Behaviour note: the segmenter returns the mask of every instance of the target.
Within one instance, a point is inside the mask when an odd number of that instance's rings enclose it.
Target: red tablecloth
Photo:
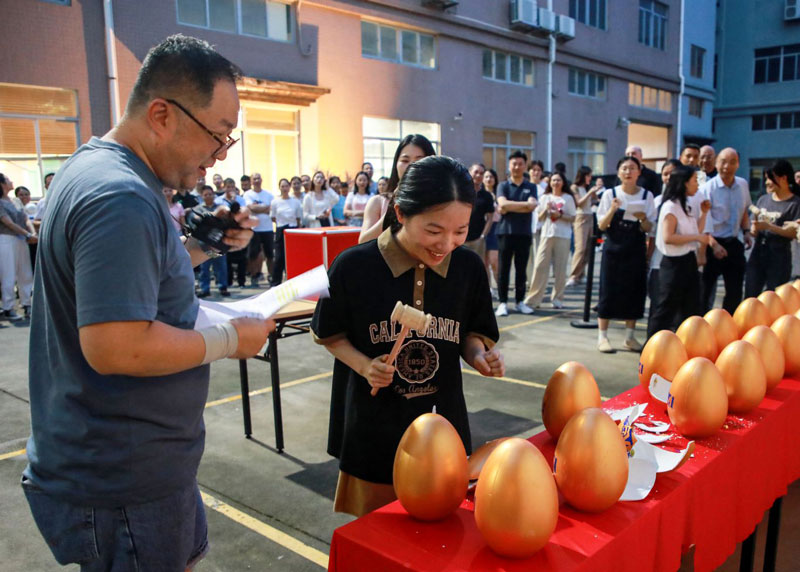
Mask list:
[[[528,560],[505,559],[495,555],[483,540],[475,524],[471,499],[465,500],[455,515],[436,523],[422,523],[409,517],[397,501],[334,531],[330,552],[329,568],[330,572],[415,570],[424,571],[465,570],[498,571],[562,570],[673,571],[679,567],[681,554],[695,544],[694,564],[697,571],[711,570],[720,565],[753,530],[775,499],[786,494],[787,486],[800,476],[800,382],[787,379],[767,395],[759,408],[744,416],[728,416],[724,429],[713,437],[697,441],[694,456],[675,472],[658,475],[654,489],[644,502],[620,502],[601,514],[585,514],[562,504],[556,531],[545,548]],[[638,386],[604,403],[604,409],[618,409],[649,400],[645,390]],[[530,438],[551,463],[555,444],[545,431]],[[645,417],[669,422],[664,406],[651,401]],[[679,436],[661,446],[683,447],[687,441]]]

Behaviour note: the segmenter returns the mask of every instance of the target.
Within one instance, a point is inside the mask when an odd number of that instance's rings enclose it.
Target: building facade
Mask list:
[[[796,169],[800,169],[800,9],[790,10],[790,1],[755,2],[744,0],[729,0],[721,3],[718,12],[717,43],[718,58],[716,107],[714,112],[715,136],[720,145],[735,147],[740,153],[739,175],[749,179],[752,193],[762,188],[763,169],[779,158],[788,159]]]
[[[681,138],[683,143],[709,144],[713,142],[713,115],[715,94],[714,75],[716,49],[715,38],[717,4],[716,0],[697,0],[690,2],[685,2],[686,10],[683,16],[683,36],[682,73],[684,80],[684,92],[681,105]]]
[[[122,110],[147,50],[172,33],[200,36],[241,67],[246,75],[239,87],[242,110],[236,134],[243,139],[213,171],[236,178],[243,173],[261,172],[267,188],[276,188],[278,178],[317,171],[353,177],[364,160],[373,162],[377,174],[388,174],[398,139],[414,131],[429,136],[439,151],[468,163],[482,161],[504,176],[509,152],[520,147],[533,157],[566,163],[569,177],[583,163],[600,172],[611,172],[628,143],[642,146],[646,160],[653,166],[672,155],[677,139],[681,0],[514,0],[308,0],[285,2],[274,0],[113,0],[105,5],[102,0],[21,0],[4,3],[5,31],[0,59],[0,172],[8,172],[17,184],[27,184],[37,195],[41,174],[57,166],[78,144],[107,131],[116,119],[115,98]]]

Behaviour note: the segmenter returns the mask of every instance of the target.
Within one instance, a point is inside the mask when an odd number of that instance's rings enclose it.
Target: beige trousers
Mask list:
[[[575,250],[573,254],[570,275],[571,280],[577,281],[583,278],[588,260],[588,255],[590,244],[592,229],[592,214],[578,214],[573,224]]]
[[[539,305],[544,297],[551,266],[554,274],[554,283],[551,300],[559,300],[563,302],[565,286],[567,277],[567,267],[569,258],[570,238],[542,237],[536,255],[535,270],[525,303],[532,307]]]

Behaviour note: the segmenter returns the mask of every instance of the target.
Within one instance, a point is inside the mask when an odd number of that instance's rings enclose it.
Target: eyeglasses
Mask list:
[[[219,147],[213,152],[212,156],[216,158],[224,152],[227,152],[233,145],[239,141],[239,139],[235,139],[229,136],[224,141],[217,135],[209,129],[186,109],[183,105],[172,99],[165,99],[165,101],[174,105],[184,113],[219,143]]]

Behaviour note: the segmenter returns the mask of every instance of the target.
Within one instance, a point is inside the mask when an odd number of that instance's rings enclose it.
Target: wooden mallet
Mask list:
[[[430,323],[433,318],[431,314],[426,314],[419,310],[413,308],[398,301],[393,310],[391,316],[391,321],[399,323],[402,325],[401,331],[388,357],[386,363],[392,365],[396,359],[402,345],[410,330],[414,329],[419,335],[424,336]],[[373,387],[370,392],[372,396],[376,396],[379,388]]]

